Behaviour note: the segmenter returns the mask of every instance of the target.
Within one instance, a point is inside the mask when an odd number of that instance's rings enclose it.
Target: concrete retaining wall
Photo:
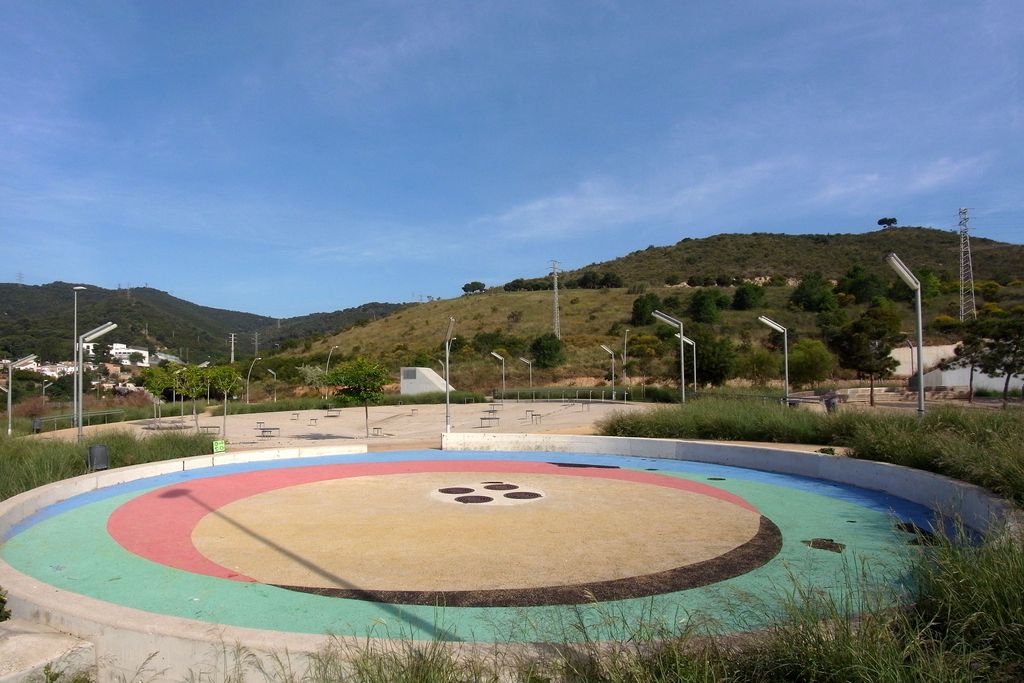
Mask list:
[[[618,437],[511,434],[483,434],[453,433],[442,436],[442,448],[446,450],[469,450],[578,452],[694,461],[817,478],[888,493],[922,505],[945,515],[957,517],[970,527],[980,531],[1009,524],[1019,533],[1024,528],[1024,524],[1010,503],[980,487],[939,475],[892,464],[769,447],[714,442]]]

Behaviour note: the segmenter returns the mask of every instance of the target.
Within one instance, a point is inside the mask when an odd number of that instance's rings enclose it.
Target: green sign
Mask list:
[[[213,443],[213,453],[222,453],[226,451],[226,442],[223,440],[214,440]]]

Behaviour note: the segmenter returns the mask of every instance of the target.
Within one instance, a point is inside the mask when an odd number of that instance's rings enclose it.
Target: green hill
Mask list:
[[[78,323],[80,332],[109,321],[117,322],[118,328],[107,340],[169,352],[194,360],[225,360],[229,354],[228,335],[233,332],[237,334],[237,349],[254,349],[252,335],[259,332],[261,348],[271,348],[274,343],[286,343],[290,340],[337,331],[362,320],[369,320],[386,315],[402,305],[371,303],[356,308],[279,320],[270,317],[197,305],[153,288],[105,289],[88,285],[78,296]],[[72,358],[74,313],[72,283],[56,282],[37,286],[0,283],[0,349],[8,358],[35,352],[42,360],[66,360]]]
[[[914,269],[928,268],[949,278],[958,278],[960,257],[958,232],[917,227],[895,227],[859,234],[830,234],[790,235],[766,233],[738,234],[722,234],[700,239],[686,238],[672,246],[650,247],[607,262],[596,263],[566,274],[567,279],[578,277],[587,270],[608,271],[619,275],[627,285],[642,282],[661,284],[670,278],[684,283],[690,278],[738,277],[750,279],[760,277],[797,278],[807,273],[818,271],[827,278],[838,279],[855,263],[874,273],[888,278],[890,272],[883,259],[892,251]],[[1024,278],[1024,247],[972,236],[971,245],[975,278],[992,280]]]

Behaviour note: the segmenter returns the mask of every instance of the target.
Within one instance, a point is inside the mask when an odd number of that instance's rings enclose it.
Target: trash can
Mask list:
[[[42,431],[42,425],[41,418],[35,417],[32,422],[33,433],[38,434]]]
[[[88,452],[86,460],[87,470],[90,471],[107,470],[109,466],[109,458],[108,447],[105,445],[96,444],[88,446]]]
[[[835,413],[838,409],[838,398],[833,396],[825,398],[824,403],[827,413]]]

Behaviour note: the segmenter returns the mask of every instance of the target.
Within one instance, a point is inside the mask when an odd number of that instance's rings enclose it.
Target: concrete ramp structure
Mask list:
[[[431,368],[419,367],[402,367],[400,391],[401,395],[408,395],[437,392],[444,392],[446,388],[446,382],[440,375]],[[450,390],[454,391],[454,387],[449,386]]]

